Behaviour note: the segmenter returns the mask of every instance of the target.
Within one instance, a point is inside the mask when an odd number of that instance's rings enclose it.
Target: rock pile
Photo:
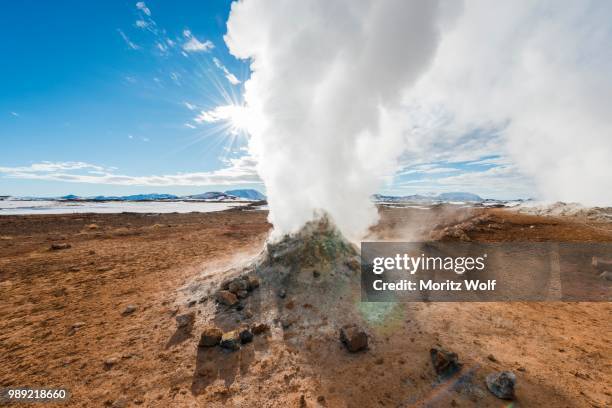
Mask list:
[[[233,307],[239,304],[241,299],[247,298],[251,292],[260,286],[259,279],[253,275],[244,275],[239,277],[223,282],[219,291],[215,294],[215,298],[218,303],[229,307]]]
[[[259,335],[264,333],[269,330],[269,326],[263,323],[259,323],[249,327],[244,326],[224,333],[219,328],[211,326],[204,329],[202,333],[198,346],[201,347],[210,347],[219,346],[223,349],[230,351],[237,351],[244,345],[253,341],[255,335]]]

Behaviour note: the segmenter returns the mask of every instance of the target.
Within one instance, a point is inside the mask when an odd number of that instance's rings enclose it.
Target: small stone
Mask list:
[[[99,229],[99,226],[97,224],[93,223],[87,226],[87,229],[91,230],[95,230]]]
[[[248,286],[246,281],[240,278],[237,278],[230,282],[228,286],[228,290],[233,293],[237,294],[242,291],[246,291]]]
[[[189,313],[183,314],[176,316],[177,327],[182,329],[187,328],[192,326],[195,321],[195,315],[194,311]]]
[[[260,282],[258,277],[252,275],[248,275],[246,279],[247,279],[247,290],[250,291],[251,291],[259,287],[260,286]]]
[[[254,325],[251,330],[253,334],[258,335],[263,333],[269,330],[269,325],[268,325],[264,323],[260,323]]]
[[[187,307],[191,308],[192,307],[196,305],[197,301],[195,300],[190,300],[187,305]]]
[[[238,291],[236,294],[239,299],[244,299],[248,296],[248,292],[245,290],[240,290],[242,291]]]
[[[127,316],[133,313],[137,310],[137,307],[134,305],[127,305],[125,309],[123,310],[122,314],[123,316]]]
[[[313,272],[313,276],[314,278],[318,278],[322,275],[321,274],[319,271],[315,270]]]
[[[243,313],[244,317],[247,319],[248,319],[252,318],[254,314],[253,313],[251,310],[252,309],[245,309]]]
[[[456,353],[450,352],[440,348],[431,348],[430,353],[432,364],[437,375],[441,378],[446,378],[451,376],[455,373],[461,369],[462,364],[458,362],[458,357]]]
[[[220,347],[221,347],[227,350],[234,351],[240,349],[241,340],[240,339],[240,334],[238,330],[227,332],[223,334],[220,343]]]
[[[340,331],[340,341],[344,344],[348,351],[353,352],[357,352],[368,348],[368,336],[366,332],[362,329],[356,325],[347,325],[342,327]]]
[[[284,299],[286,296],[286,290],[284,289],[280,289],[277,294],[279,298]]]
[[[509,400],[514,398],[514,389],[516,381],[516,377],[515,374],[509,371],[504,371],[496,373],[492,373],[486,376],[486,384],[488,389],[492,393],[497,397],[501,399],[507,399]]]
[[[497,363],[498,361],[494,355],[490,354],[487,357],[487,359],[493,362]]]
[[[198,301],[198,303],[203,304],[201,303],[205,303],[208,299],[208,297],[206,296],[201,297]]]
[[[117,358],[110,358],[104,361],[104,367],[106,370],[110,370],[113,366],[117,364],[118,360]]]
[[[73,324],[72,324],[71,328],[73,329],[77,329],[82,327],[85,326],[86,323],[84,322],[77,322]]]
[[[51,250],[62,250],[71,248],[71,244],[67,243],[53,243],[50,247]]]
[[[246,344],[252,342],[253,338],[253,334],[248,328],[245,328],[241,329],[239,334],[240,340],[242,344]]]
[[[206,327],[203,331],[198,345],[202,347],[210,347],[215,346],[219,344],[222,338],[223,334],[219,328],[215,327]]]
[[[235,294],[227,290],[221,290],[216,293],[216,300],[217,302],[227,306],[233,306],[237,304],[238,303],[238,299]]]

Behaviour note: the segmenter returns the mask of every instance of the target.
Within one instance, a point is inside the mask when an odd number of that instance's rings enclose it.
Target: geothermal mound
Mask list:
[[[285,235],[279,242],[268,243],[266,249],[263,253],[258,268],[273,268],[277,267],[286,268],[294,272],[306,268],[314,268],[322,272],[331,273],[344,265],[354,270],[359,269],[359,258],[357,248],[344,237],[326,216],[306,224],[298,233],[291,235]]]

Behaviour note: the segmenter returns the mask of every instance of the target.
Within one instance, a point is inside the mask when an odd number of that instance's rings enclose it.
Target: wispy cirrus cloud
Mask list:
[[[151,16],[151,12],[144,1],[141,1],[136,3],[136,8],[140,10],[145,14],[148,16]]]
[[[232,158],[225,161],[226,166],[215,171],[180,173],[168,175],[133,176],[116,173],[117,168],[100,166],[84,162],[50,162],[46,161],[25,166],[10,167],[6,166],[0,166],[0,176],[7,178],[69,182],[108,185],[139,186],[197,186],[247,184],[257,184],[261,182],[256,170],[256,161],[250,156],[243,156],[239,158]]]
[[[189,52],[209,52],[214,48],[214,44],[210,40],[206,40],[202,42],[193,35],[189,29],[185,29],[183,32],[183,35],[186,39],[182,47],[184,51]]]
[[[223,72],[226,79],[233,85],[237,85],[241,83],[241,81],[222,64],[218,58],[214,57],[213,61],[217,68],[218,68]]]
[[[117,31],[124,41],[129,48],[133,50],[137,50],[141,48],[141,47],[131,41],[127,35],[121,29],[117,29]]]

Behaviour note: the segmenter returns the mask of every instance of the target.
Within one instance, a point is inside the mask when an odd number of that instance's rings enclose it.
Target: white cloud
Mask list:
[[[542,200],[578,201],[592,205],[612,205],[612,190],[602,187],[612,185],[612,123],[608,110],[612,86],[612,55],[607,51],[612,40],[612,26],[608,23],[612,10],[612,2],[580,1],[549,1],[536,2],[506,2],[493,7],[487,1],[466,1],[458,17],[444,28],[434,62],[419,80],[415,88],[406,94],[405,102],[412,121],[418,129],[413,138],[414,148],[411,158],[429,156],[449,161],[476,160],[488,156],[502,156],[507,163],[513,163]],[[490,130],[473,133],[479,129]]]
[[[148,27],[149,25],[150,24],[143,20],[137,20],[135,23],[136,27],[144,29]]]
[[[137,50],[141,47],[131,41],[128,37],[121,29],[117,29],[117,31],[130,49]]]
[[[184,126],[191,129],[196,129],[197,127],[190,123],[185,123]]]
[[[136,8],[140,10],[145,14],[148,16],[151,16],[151,12],[149,8],[146,5],[144,1],[141,1],[136,3]]]
[[[214,47],[214,45],[211,41],[207,40],[201,42],[193,35],[189,29],[185,29],[183,32],[184,37],[188,40],[183,43],[182,49],[188,52],[207,52],[211,51]]]
[[[190,110],[195,110],[197,107],[194,105],[188,102],[184,102],[185,107]]]
[[[235,75],[228,70],[215,56],[213,59],[214,64],[223,72],[225,77],[232,85],[236,85],[241,83],[241,81],[237,79]]]
[[[112,169],[81,162],[43,162],[21,167],[0,167],[0,175],[7,178],[58,181],[95,184],[137,186],[195,186],[218,185],[251,184],[262,183],[256,171],[256,164],[253,158],[249,156],[241,156],[243,157],[226,160],[226,167],[214,171],[202,172],[181,173],[169,175],[154,176],[134,176],[115,174]]]
[[[21,116],[16,112],[12,111],[9,113],[13,116],[17,117]]]

